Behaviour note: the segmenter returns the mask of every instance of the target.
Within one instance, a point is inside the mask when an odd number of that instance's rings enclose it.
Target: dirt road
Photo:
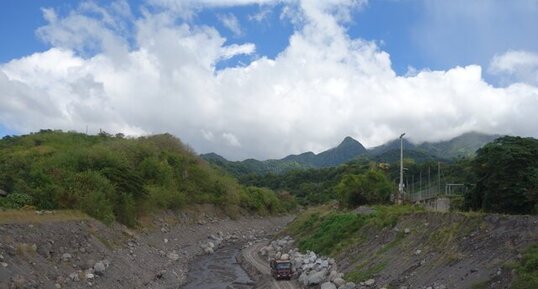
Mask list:
[[[266,261],[259,257],[258,252],[265,245],[262,243],[258,243],[243,250],[243,256],[245,259],[245,261],[249,263],[257,269],[262,275],[266,276],[270,283],[267,288],[276,289],[296,289],[300,288],[296,283],[296,281],[275,280],[271,275],[271,271],[269,266]]]

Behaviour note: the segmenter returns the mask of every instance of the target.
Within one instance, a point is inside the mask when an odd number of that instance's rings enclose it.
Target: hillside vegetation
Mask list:
[[[230,215],[237,215],[243,211],[257,212],[263,214],[281,212],[294,205],[294,201],[289,195],[277,196],[272,190],[241,186],[230,176],[209,166],[206,162],[200,159],[178,139],[168,134],[136,138],[125,138],[120,134],[114,136],[104,133],[94,136],[79,133],[44,130],[33,134],[17,137],[4,137],[0,142],[0,188],[8,193],[8,197],[0,198],[0,207],[9,208],[19,208],[26,205],[34,206],[39,209],[79,209],[107,223],[117,221],[131,226],[136,224],[138,216],[153,210],[168,209],[177,209],[192,203],[211,203],[220,206]]]

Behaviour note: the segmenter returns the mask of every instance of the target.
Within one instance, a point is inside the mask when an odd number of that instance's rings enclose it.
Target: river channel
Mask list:
[[[254,288],[254,283],[237,261],[237,258],[241,252],[240,249],[230,246],[217,249],[214,254],[201,256],[191,263],[186,284],[180,288],[185,289],[250,289]]]

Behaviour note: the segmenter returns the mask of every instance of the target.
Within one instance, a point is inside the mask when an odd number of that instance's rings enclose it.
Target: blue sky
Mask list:
[[[459,1],[447,1],[453,4],[434,5],[435,1],[405,0],[370,0],[366,6],[354,9],[352,21],[346,24],[350,37],[377,41],[379,46],[390,54],[394,70],[400,74],[405,74],[410,66],[419,69],[441,70],[457,66],[476,64],[486,66],[494,55],[507,50],[538,50],[538,37],[532,35],[538,24],[538,4],[531,0],[505,1]],[[258,55],[274,57],[287,46],[289,37],[293,32],[293,24],[280,19],[283,4],[274,4],[269,6],[253,4],[251,5],[199,9],[190,21],[197,24],[203,24],[216,27],[229,43],[251,42],[256,44]],[[50,45],[38,38],[35,33],[36,29],[46,24],[40,8],[51,7],[66,15],[82,1],[51,0],[25,1],[1,1],[0,6],[0,37],[4,39],[0,53],[0,63],[50,48]],[[219,15],[233,14],[239,20],[243,31],[241,35],[235,35],[219,21]],[[128,1],[134,14],[139,16],[144,1]],[[249,20],[249,17],[264,10],[268,11],[267,18],[260,22]],[[249,59],[238,59],[222,65],[234,65],[239,61]],[[108,3],[102,0],[94,3]]]
[[[319,151],[338,142],[340,137],[351,135],[372,146],[398,135],[402,124],[413,125],[401,108],[386,104],[407,96],[420,117],[446,113],[446,119],[418,128],[414,141],[442,139],[470,130],[532,134],[534,127],[521,128],[507,119],[512,114],[498,102],[498,115],[493,119],[479,108],[488,106],[477,101],[467,105],[460,100],[481,96],[486,102],[499,96],[499,102],[511,103],[506,97],[518,92],[516,107],[533,107],[534,89],[538,83],[538,38],[535,31],[538,26],[538,2],[530,0],[507,1],[495,0],[462,1],[380,0],[283,1],[273,0],[174,1],[152,0],[122,1],[85,1],[43,0],[39,1],[0,1],[0,82],[4,73],[6,83],[0,84],[5,110],[0,109],[0,135],[26,133],[42,128],[78,129],[81,125],[73,121],[78,118],[91,127],[130,131],[137,134],[171,131],[191,144],[200,152],[219,150],[233,158],[275,156],[306,150]],[[160,123],[150,121],[151,117],[134,118],[128,111],[138,101],[142,109],[148,95],[135,96],[128,102],[119,102],[130,89],[107,81],[111,77],[132,79],[138,71],[128,71],[127,67],[141,65],[141,53],[147,53],[143,58],[149,70],[158,74],[157,82],[172,71],[186,75],[158,84],[152,97],[170,101],[169,106],[177,105],[190,111],[196,111],[208,119],[195,124],[172,112]],[[303,136],[274,150],[237,152],[257,143],[250,135],[260,132],[276,137]],[[350,102],[359,110],[366,104],[382,111],[392,110],[389,115],[366,120],[350,113],[343,118],[334,117],[334,111],[345,112]],[[234,109],[251,100],[268,106],[250,117],[250,107],[231,115],[221,111]],[[444,106],[436,109],[420,105],[429,101],[420,96],[446,94]],[[271,119],[259,123],[253,120],[267,111],[282,115],[283,124],[273,128]],[[110,104],[110,116],[84,116],[96,106]],[[327,134],[312,133],[310,123],[317,124],[316,128],[329,123],[339,127],[333,132],[327,128]],[[60,71],[50,74],[58,64],[74,65],[77,75]],[[194,86],[196,82],[211,83],[223,91],[205,93],[204,86]],[[191,76],[196,69],[208,70],[209,74]],[[393,90],[400,86],[411,91],[394,94]],[[436,83],[444,81],[448,87],[428,88]],[[314,106],[310,113],[292,110],[306,107]],[[54,20],[46,19],[43,8],[48,8]],[[316,62],[324,64],[328,72],[320,72]],[[523,84],[531,90],[523,92],[517,84]],[[178,38],[176,42],[168,42],[171,34]],[[446,134],[431,132],[451,128]],[[466,92],[456,89],[462,81]],[[276,94],[268,94],[261,88],[274,90]],[[362,124],[350,127],[346,122],[358,122]],[[113,60],[113,64],[102,62],[102,58]],[[193,77],[186,85],[181,79]],[[279,90],[289,93],[277,97]],[[430,82],[418,85],[426,77]],[[47,120],[38,120],[41,112]],[[89,86],[80,91],[81,83]],[[129,60],[119,54],[130,55]],[[127,42],[127,51],[121,46]],[[437,79],[441,73],[446,79]]]

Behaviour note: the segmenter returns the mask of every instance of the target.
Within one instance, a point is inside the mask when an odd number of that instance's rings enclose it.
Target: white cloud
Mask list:
[[[490,64],[489,70],[491,73],[509,78],[509,81],[519,81],[538,85],[538,53],[534,53],[526,51],[508,51],[500,55],[496,55],[492,60]]]
[[[230,13],[226,14],[222,14],[218,15],[218,18],[221,23],[227,28],[237,37],[237,36],[241,36],[243,33],[239,21],[235,15],[234,15]]]
[[[235,135],[231,133],[225,133],[227,132],[223,133],[222,134],[222,138],[230,145],[234,147],[241,147],[241,145],[238,139]]]
[[[45,11],[50,23],[41,29],[54,48],[0,65],[0,122],[23,133],[45,128],[77,129],[82,132],[87,124],[95,130],[101,128],[112,133],[138,134],[168,132],[175,134],[200,152],[214,151],[232,159],[253,158],[275,158],[308,150],[319,151],[335,145],[346,135],[351,135],[367,146],[377,145],[396,137],[404,130],[413,141],[431,141],[448,138],[473,130],[491,133],[505,133],[538,136],[538,88],[531,83],[515,83],[502,88],[494,87],[483,80],[481,67],[476,65],[457,67],[444,71],[415,71],[407,76],[397,76],[391,67],[390,56],[373,42],[350,38],[341,24],[346,18],[345,9],[358,9],[358,1],[342,1],[339,7],[330,7],[306,0],[297,5],[291,4],[291,9],[300,14],[302,23],[290,38],[288,47],[273,59],[261,57],[244,66],[215,70],[217,62],[238,54],[252,54],[255,49],[253,44],[224,45],[226,41],[215,28],[178,22],[174,16],[164,12],[144,12],[141,18],[134,19],[133,35],[129,36],[117,29],[80,9],[64,17]],[[91,56],[79,52],[96,38],[98,31],[111,40]]]
[[[248,19],[251,21],[262,22],[266,20],[271,14],[274,7],[266,6],[265,6],[261,8],[260,9],[257,13],[254,13],[248,16]]]

